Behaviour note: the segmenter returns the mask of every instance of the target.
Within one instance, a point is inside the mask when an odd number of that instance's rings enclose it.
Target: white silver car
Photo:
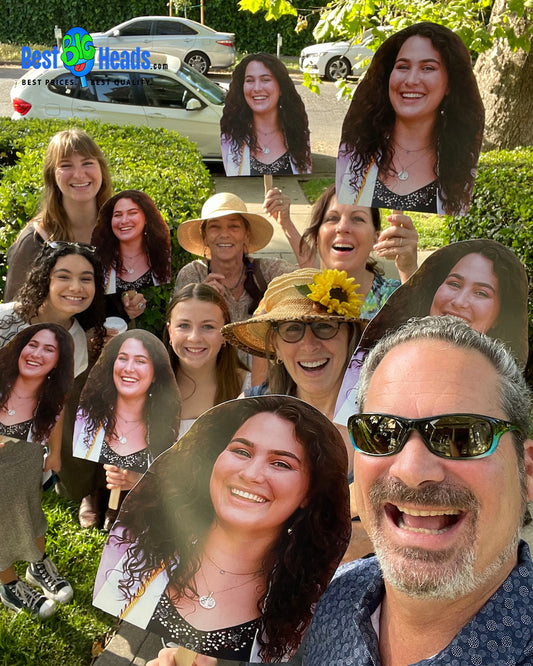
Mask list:
[[[300,70],[316,75],[330,81],[343,79],[350,75],[358,77],[362,75],[367,68],[373,53],[366,45],[372,40],[372,35],[367,35],[362,42],[346,41],[317,44],[305,48],[301,51],[299,63]],[[359,67],[365,60],[369,60],[363,67]]]
[[[221,160],[220,133],[220,122],[226,93],[222,88],[176,58],[160,54],[152,54],[150,69],[145,70],[137,68],[115,69],[100,68],[96,63],[91,72],[86,75],[87,86],[83,87],[79,78],[63,67],[45,70],[30,69],[11,89],[11,98],[14,111],[11,119],[16,120],[33,117],[53,119],[84,118],[120,125],[131,124],[173,130],[195,142],[204,159]]]
[[[95,47],[108,47],[113,50],[134,50],[137,46],[146,51],[163,53],[181,58],[184,62],[206,75],[209,69],[223,69],[233,66],[235,60],[234,33],[221,33],[194,21],[180,17],[150,16],[143,16],[134,18],[118,25],[105,32],[92,33],[91,36]]]

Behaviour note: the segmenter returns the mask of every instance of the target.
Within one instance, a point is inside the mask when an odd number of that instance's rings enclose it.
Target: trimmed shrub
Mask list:
[[[448,218],[448,240],[452,242],[474,238],[488,238],[493,239],[511,248],[520,259],[526,268],[530,287],[529,310],[529,348],[533,349],[533,306],[531,296],[531,290],[533,283],[533,147],[515,149],[511,151],[492,151],[481,155],[470,209],[467,215],[461,218]],[[529,383],[533,385],[533,360],[531,350],[526,372]]]
[[[199,153],[187,139],[171,131],[141,127],[117,126],[91,121],[70,120],[66,121],[31,119],[20,121],[0,119],[0,290],[2,294],[7,270],[6,252],[20,231],[38,210],[43,185],[42,170],[45,151],[50,137],[57,132],[68,127],[81,127],[93,137],[106,156],[112,177],[114,191],[136,189],[146,192],[154,201],[169,226],[171,235],[173,276],[192,257],[178,245],[176,234],[178,223],[199,215],[202,204],[212,192],[212,181]],[[164,312],[171,290],[171,285],[150,288],[146,294],[148,305],[144,314],[136,319],[138,325],[160,335],[164,324]]]

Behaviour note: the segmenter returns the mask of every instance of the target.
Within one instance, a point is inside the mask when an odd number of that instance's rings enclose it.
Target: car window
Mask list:
[[[152,25],[152,21],[138,21],[130,24],[120,29],[120,36],[149,36],[151,32]]]
[[[189,87],[198,92],[205,98],[212,103],[223,106],[226,94],[225,90],[183,62],[180,68],[175,72],[179,78],[183,80]]]
[[[155,34],[158,35],[195,35],[198,33],[193,28],[187,25],[177,21],[158,21],[156,24]]]
[[[78,97],[79,79],[68,74],[62,74],[51,81],[48,85],[48,89],[52,92],[61,95],[73,98]]]
[[[182,84],[172,78],[156,74],[145,74],[143,73],[141,77],[147,105],[155,107],[176,108],[185,108],[186,103],[192,96],[189,90]]]
[[[88,88],[94,93],[94,101],[118,104],[138,104],[136,90],[137,86],[131,84],[129,73],[114,72],[93,72],[87,75]]]

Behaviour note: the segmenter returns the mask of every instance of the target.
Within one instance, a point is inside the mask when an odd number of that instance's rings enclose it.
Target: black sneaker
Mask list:
[[[56,609],[56,603],[52,600],[48,599],[38,591],[30,586],[25,582],[20,579],[15,582],[0,586],[0,598],[3,604],[9,608],[17,611],[26,610],[36,615],[43,620],[48,618],[54,614]]]
[[[57,569],[51,560],[47,556],[43,560],[36,562],[30,563],[26,571],[26,580],[32,584],[41,588],[45,597],[61,603],[67,603],[73,598],[73,590],[67,580],[58,573]]]

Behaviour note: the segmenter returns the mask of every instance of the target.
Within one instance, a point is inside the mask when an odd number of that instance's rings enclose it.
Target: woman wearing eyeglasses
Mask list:
[[[332,421],[337,396],[347,364],[361,335],[361,322],[359,315],[361,300],[354,292],[353,281],[346,277],[346,273],[332,270],[320,272],[315,269],[301,269],[292,273],[275,278],[269,285],[263,301],[265,312],[248,320],[229,324],[223,328],[223,333],[230,343],[254,355],[266,357],[269,362],[267,383],[251,389],[250,395],[260,395],[264,393],[293,395],[302,399],[315,407]]]
[[[43,202],[40,210],[22,231],[7,253],[8,272],[4,295],[4,301],[12,301],[24,282],[32,264],[46,240],[74,241],[88,243],[95,225],[99,208],[112,194],[111,179],[105,157],[93,139],[83,129],[71,128],[57,133],[51,138],[46,150],[43,169],[44,183]]]

